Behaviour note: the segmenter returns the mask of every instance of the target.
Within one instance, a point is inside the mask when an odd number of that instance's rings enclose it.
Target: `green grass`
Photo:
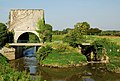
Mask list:
[[[118,38],[109,38],[111,41],[116,42],[119,46],[120,44],[120,37]]]
[[[53,66],[63,67],[67,66],[71,65],[69,66],[73,65],[80,64],[83,62],[86,62],[87,60],[85,56],[79,53],[78,54],[78,50],[79,49],[75,48],[72,47],[68,45],[70,44],[59,42],[61,43],[54,42],[47,44],[50,46],[45,45],[47,46],[43,47],[42,47],[38,50],[37,57],[39,61],[40,64],[43,65],[41,64],[51,66],[55,67]],[[45,59],[39,60],[40,59],[43,58]],[[52,47],[52,51],[51,49]]]
[[[52,52],[54,53],[50,53],[46,59],[42,61],[44,63],[42,64],[53,66],[64,66],[62,67],[66,66],[79,64],[83,62],[86,62],[87,60],[85,56],[81,54],[77,53],[75,53],[63,54]]]
[[[111,57],[110,55],[110,62],[111,63],[107,64],[107,69],[110,71],[116,72],[120,72],[120,57],[114,57],[116,56],[112,57],[114,56]]]
[[[104,38],[108,39],[113,42],[118,43],[116,44],[120,45],[120,37],[114,36],[95,36],[98,38]]]

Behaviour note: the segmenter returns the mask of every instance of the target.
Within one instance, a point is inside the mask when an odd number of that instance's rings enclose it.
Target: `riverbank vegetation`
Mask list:
[[[9,32],[6,25],[2,23],[0,23],[0,50],[6,43],[11,42],[13,42],[13,36],[12,32]]]
[[[111,71],[113,71],[113,69],[115,69],[114,72],[117,68],[117,71],[120,67],[118,62],[120,61],[119,59],[120,55],[120,48],[119,43],[120,37],[112,37],[112,39],[108,36],[109,37],[104,36],[103,32],[106,33],[104,32],[108,33],[107,31],[103,31],[97,28],[90,28],[90,25],[86,22],[83,22],[75,24],[73,29],[69,28],[64,29],[63,31],[58,31],[60,30],[53,31],[53,36],[52,42],[56,42],[58,44],[54,44],[56,45],[56,47],[52,46],[50,46],[52,50],[52,51],[45,55],[45,56],[40,63],[44,65],[45,64],[51,66],[60,66],[72,64],[76,64],[76,63],[72,61],[72,60],[80,60],[83,58],[75,57],[74,57],[71,59],[72,56],[79,55],[79,56],[83,54],[85,57],[86,55],[86,62],[91,60],[92,61],[105,61],[105,63],[109,63],[107,65],[107,69]],[[64,51],[60,52],[55,50],[56,49],[62,50],[64,48],[64,44],[66,44],[74,49],[74,53],[70,48],[68,51],[69,51],[68,54],[63,54],[66,53],[66,48]],[[78,54],[79,46],[81,46],[82,47],[81,54]],[[82,43],[89,43],[92,45],[88,46],[83,46]],[[41,58],[39,54],[41,52],[40,50],[44,48],[42,47],[38,52],[39,58]],[[117,33],[118,34],[120,32],[112,32],[111,34],[113,33]],[[62,42],[61,46],[59,46],[60,42]],[[76,48],[77,50],[76,52],[75,50]],[[78,64],[81,62],[77,62]],[[44,47],[45,48],[47,49],[48,48]],[[62,48],[60,47],[63,46]],[[53,50],[54,47],[54,52]],[[85,58],[84,61],[85,63]],[[113,34],[115,35],[117,34]],[[115,59],[116,57],[116,61]],[[67,61],[68,59],[69,61]],[[71,62],[69,62],[70,60]]]
[[[39,63],[44,66],[55,67],[62,67],[60,68],[65,67],[79,66],[83,65],[83,63],[87,62],[87,60],[85,56],[79,53],[77,49],[72,47],[67,44],[58,42],[52,42],[54,43],[50,43],[45,46],[41,47],[38,51],[38,55]]]
[[[7,59],[0,54],[0,81],[31,81],[35,80],[36,81],[40,81],[40,78],[32,78],[29,73],[25,72],[27,71],[19,72],[15,70],[16,69],[11,68],[8,62],[7,63]]]

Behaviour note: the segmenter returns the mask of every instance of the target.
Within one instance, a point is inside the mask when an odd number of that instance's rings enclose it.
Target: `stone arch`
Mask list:
[[[18,39],[22,34],[27,33],[32,33],[36,35],[39,39],[40,42],[41,40],[38,33],[35,31],[16,31],[14,37],[14,41],[16,44]]]

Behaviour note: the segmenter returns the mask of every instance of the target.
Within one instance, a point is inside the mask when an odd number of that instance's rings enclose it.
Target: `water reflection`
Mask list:
[[[120,74],[112,73],[107,71],[105,66],[107,65],[101,64],[89,64],[86,66],[79,67],[69,68],[60,68],[62,69],[54,68],[42,67],[37,64],[37,62],[36,57],[24,57],[19,59],[18,59],[10,62],[10,64],[11,66],[19,71],[24,71],[25,69],[28,73],[29,71],[31,75],[35,77],[41,76],[39,77],[41,77],[41,81],[120,81]]]

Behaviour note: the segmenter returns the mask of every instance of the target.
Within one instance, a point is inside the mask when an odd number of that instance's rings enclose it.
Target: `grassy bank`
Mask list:
[[[44,55],[40,56],[42,57],[39,56],[40,59],[41,57],[45,59],[42,59],[40,62],[41,64],[51,66],[67,66],[65,67],[70,66],[72,66],[81,64],[82,62],[86,62],[86,59],[84,55],[78,53],[78,49],[77,51],[76,48],[73,48],[68,45],[66,45],[64,44],[62,42],[64,35],[53,35],[53,42],[56,41],[61,41],[61,42],[55,42],[57,43],[55,44],[51,43],[50,46],[55,49],[52,49],[52,52],[50,52],[43,57],[42,56]],[[86,41],[92,44],[93,42],[97,41],[98,44],[95,45],[102,46],[106,49],[106,53],[109,58],[110,63],[108,65],[107,63],[107,68],[109,71],[120,72],[120,51],[117,51],[118,49],[120,50],[120,37],[112,36],[100,36],[88,35],[83,36],[85,37]],[[41,51],[38,52],[38,53],[39,54]]]
[[[78,66],[82,65],[82,63],[86,62],[86,57],[81,54],[74,52],[75,53],[72,52],[68,54],[62,54],[55,52],[57,53],[53,52],[51,53],[50,53],[46,59],[42,61],[43,64],[47,66],[60,67],[67,67]]]
[[[115,57],[110,57],[110,62],[107,66],[107,68],[108,70],[113,72],[120,73],[120,57],[117,57],[113,56]]]
[[[53,67],[66,67],[79,66],[86,62],[87,60],[85,56],[79,53],[77,49],[72,47],[67,44],[61,43],[52,43],[50,44],[48,45],[50,46],[47,45],[39,49],[37,57],[38,59],[42,59],[40,60],[39,61],[39,62],[41,65]]]
[[[25,71],[23,72],[19,72],[11,68],[8,63],[4,57],[0,55],[0,81],[33,81],[33,79],[30,75],[30,74]],[[37,78],[36,81],[40,81],[41,80]],[[35,80],[35,79],[34,78],[34,80]]]

